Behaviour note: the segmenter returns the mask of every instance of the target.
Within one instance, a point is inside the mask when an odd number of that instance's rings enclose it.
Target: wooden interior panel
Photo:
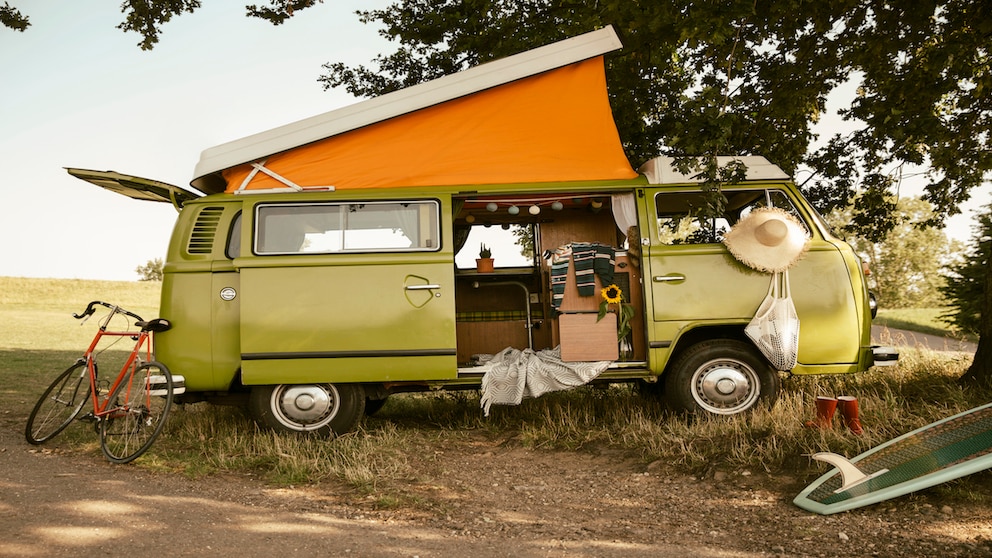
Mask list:
[[[540,231],[541,251],[554,250],[563,245],[575,242],[592,243],[596,242],[609,245],[617,245],[617,237],[618,233],[616,225],[608,205],[604,206],[598,213],[585,210],[563,212],[556,214],[553,221],[540,223]]]
[[[618,359],[617,328],[616,314],[608,314],[601,320],[597,320],[597,314],[564,314],[559,317],[561,336],[561,359],[566,362],[613,361]]]
[[[472,322],[460,322],[456,324],[457,348],[457,359],[460,364],[469,362],[473,354],[495,354],[510,346],[522,350],[528,346],[528,338],[525,320]]]

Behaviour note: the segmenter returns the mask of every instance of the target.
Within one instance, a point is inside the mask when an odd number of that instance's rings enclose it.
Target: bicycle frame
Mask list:
[[[110,394],[114,393],[122,381],[132,373],[142,364],[153,360],[152,337],[150,331],[108,331],[109,322],[118,314],[134,317],[140,321],[140,318],[116,306],[111,306],[111,311],[103,320],[93,339],[81,359],[85,359],[91,391],[91,396],[93,407],[93,416],[100,419],[116,410],[110,407]],[[100,391],[97,384],[98,378],[95,355],[97,348],[104,337],[131,337],[135,343],[122,367],[106,390],[106,394],[102,402]],[[144,359],[140,358],[144,350]]]

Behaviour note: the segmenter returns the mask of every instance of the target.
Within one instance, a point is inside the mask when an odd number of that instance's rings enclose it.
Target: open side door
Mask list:
[[[71,168],[66,168],[67,172],[71,175],[105,189],[135,199],[159,202],[171,202],[178,212],[186,202],[201,196],[177,186],[153,180],[121,174],[114,171],[99,171]]]

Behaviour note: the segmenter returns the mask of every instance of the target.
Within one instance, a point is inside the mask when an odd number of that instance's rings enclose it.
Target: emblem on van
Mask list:
[[[219,294],[221,299],[226,301],[230,301],[236,298],[237,294],[236,290],[230,287],[226,287],[221,290]]]

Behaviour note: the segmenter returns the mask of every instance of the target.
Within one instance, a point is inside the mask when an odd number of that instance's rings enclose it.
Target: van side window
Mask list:
[[[657,218],[659,241],[663,244],[676,245],[718,243],[730,228],[730,224],[724,216],[711,216],[707,210],[707,201],[705,193],[696,191],[657,194],[656,201]]]
[[[241,253],[241,233],[242,213],[239,211],[233,219],[228,237],[225,251],[225,255],[230,259],[234,259],[240,257]]]
[[[659,240],[662,244],[675,245],[710,244],[722,242],[724,235],[730,230],[731,226],[756,208],[770,205],[784,210],[792,214],[808,229],[798,211],[784,191],[778,190],[723,190],[726,201],[723,211],[716,214],[707,208],[708,199],[706,194],[700,191],[686,192],[658,193],[656,197],[656,209]]]
[[[355,252],[434,251],[440,248],[439,229],[439,203],[435,200],[422,201],[290,204],[270,204],[257,206],[254,248],[255,254],[301,254]]]

